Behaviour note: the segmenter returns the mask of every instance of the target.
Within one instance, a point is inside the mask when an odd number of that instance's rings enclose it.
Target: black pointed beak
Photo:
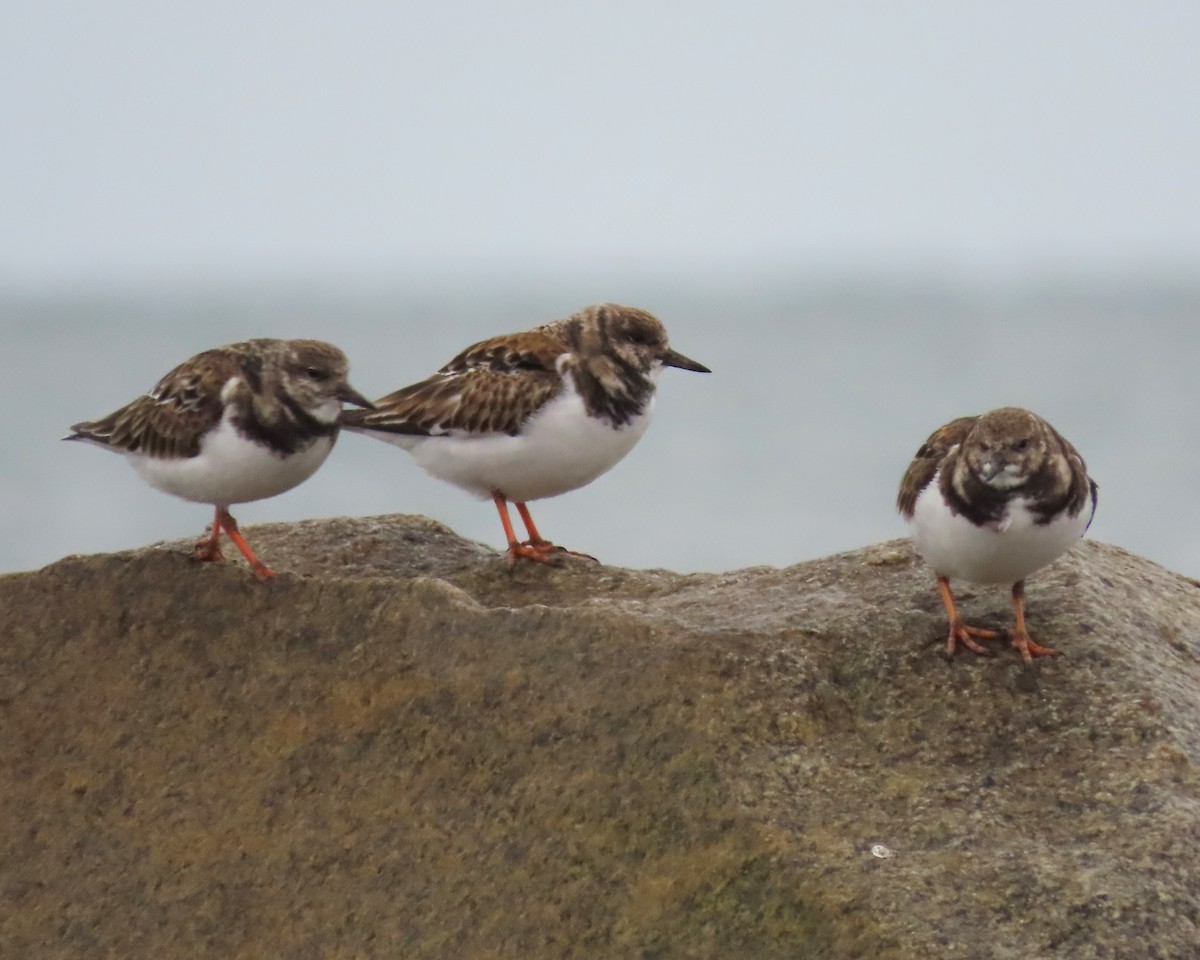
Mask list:
[[[661,359],[664,366],[669,366],[691,371],[707,373],[712,372],[709,368],[669,348],[663,355]]]
[[[374,404],[367,399],[347,383],[345,383],[340,386],[335,395],[341,401],[371,410],[375,409]]]

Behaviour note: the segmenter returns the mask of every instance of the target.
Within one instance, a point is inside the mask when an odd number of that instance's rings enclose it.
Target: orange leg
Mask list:
[[[557,546],[542,537],[536,527],[525,503],[520,501],[515,504],[529,535],[529,539],[523,542],[517,541],[508,510],[508,499],[498,492],[493,492],[493,498],[502,522],[508,544],[508,561],[513,564],[520,558],[546,563],[554,562],[551,558],[561,554],[585,557],[594,561],[594,557]]]
[[[969,649],[978,654],[987,654],[987,650],[975,641],[974,637],[993,638],[998,635],[995,631],[969,626],[962,621],[958,614],[949,584],[948,578],[939,576],[937,580],[938,588],[949,619],[949,635],[947,641],[947,656],[954,656],[957,642],[960,642]]]
[[[211,534],[198,542],[192,556],[194,560],[207,562],[224,560],[219,543],[221,528],[220,519],[221,509],[217,507],[211,530]]]
[[[531,541],[524,543],[518,542],[508,510],[508,500],[500,492],[493,492],[493,499],[500,517],[508,544],[507,558],[509,563],[514,563],[521,558],[532,560],[536,562],[549,562],[548,557],[555,548],[538,536],[524,504],[518,504],[518,509],[530,532]]]
[[[549,541],[542,538],[533,521],[527,506],[525,502],[517,502],[516,506],[529,535],[530,539],[526,541],[525,545],[550,552],[557,553],[563,553],[573,556],[581,557],[599,563],[596,558],[588,554],[570,550],[553,544]]]
[[[1025,662],[1030,663],[1034,657],[1058,655],[1058,650],[1037,644],[1029,637],[1026,627],[1023,609],[1024,588],[1023,581],[1019,581],[1011,588],[1015,611],[1016,624],[1012,634],[1012,646],[1019,650]]]
[[[266,580],[274,577],[275,573],[257,558],[240,532],[236,521],[225,508],[217,508],[217,521],[250,564],[256,578],[260,580]]]
[[[529,535],[528,545],[538,545],[549,544],[549,542],[542,538],[535,525],[525,502],[517,502],[515,505],[520,516]]]

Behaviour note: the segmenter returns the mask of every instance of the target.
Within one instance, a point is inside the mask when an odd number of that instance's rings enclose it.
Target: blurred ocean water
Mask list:
[[[1135,551],[1176,570],[1200,577],[1200,376],[1200,284],[1103,281],[936,284],[902,280],[762,281],[684,277],[652,281],[464,284],[449,279],[408,289],[380,284],[276,286],[136,291],[82,290],[0,291],[0,341],[6,361],[2,389],[7,414],[0,471],[0,572],[35,568],[67,554],[115,550],[203,532],[209,509],[172,499],[143,485],[122,459],[88,446],[58,442],[70,423],[101,416],[145,390],[176,363],[207,347],[254,336],[312,336],[336,342],[351,358],[353,384],[375,397],[429,374],[470,342],[552,320],[588,303],[612,299],[648,308],[665,320],[675,347],[714,369],[710,375],[665,371],[652,428],[629,457],[590,487],[532,507],[540,528],[551,539],[611,564],[693,571],[791,563],[905,534],[893,505],[900,474],[927,433],[954,416],[1014,403],[1043,414],[1080,449],[1100,487],[1099,511],[1089,535]],[[281,497],[234,509],[241,524],[321,516],[422,512],[498,549],[503,538],[493,507],[424,475],[400,450],[366,438],[346,434],[316,477]]]

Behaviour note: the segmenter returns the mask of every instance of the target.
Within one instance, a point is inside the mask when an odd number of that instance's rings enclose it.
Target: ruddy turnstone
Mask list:
[[[509,562],[524,558],[545,563],[553,553],[565,551],[541,537],[530,515],[527,501],[555,496],[590,483],[621,460],[643,435],[650,421],[658,378],[664,366],[709,373],[708,368],[671,349],[663,323],[645,310],[603,303],[525,332],[499,336],[468,347],[433,376],[377,400],[373,411],[345,411],[341,425],[407,449],[426,472],[495,503],[507,538]],[[523,543],[515,536],[507,503],[514,502],[529,535]]]
[[[1033,642],[1026,629],[1023,607],[1024,578],[1052,562],[1081,538],[1091,522],[1097,504],[1097,488],[1077,450],[1043,419],[1024,409],[1006,406],[983,415],[958,418],[935,431],[918,450],[901,483],[897,506],[910,525],[917,549],[936,573],[938,588],[949,618],[948,655],[953,655],[958,641],[979,654],[985,650],[974,638],[996,637],[996,632],[966,625],[958,615],[949,583],[951,577],[982,583],[1011,583],[1015,615],[1012,643],[1026,660],[1058,652]]]
[[[343,401],[370,408],[370,403],[347,383],[348,361],[341,351],[330,344],[313,340],[257,339],[204,351],[172,370],[149,392],[98,421],[75,424],[65,439],[86,441],[125,455],[141,478],[155,488],[190,501],[215,505],[215,517],[210,534],[198,543],[194,556],[200,560],[222,560],[218,542],[223,529],[249,562],[259,580],[275,574],[254,555],[227,509],[232,505],[274,496],[299,485],[316,471],[334,446]]]

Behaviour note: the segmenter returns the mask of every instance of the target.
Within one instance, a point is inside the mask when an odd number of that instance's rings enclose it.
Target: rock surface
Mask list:
[[[723,958],[1195,958],[1200,952],[1200,591],[1195,583],[1113,547],[1087,541],[1028,583],[1030,631],[1065,654],[1027,666],[1002,642],[995,657],[943,658],[944,619],[932,580],[902,540],[786,568],[688,576],[602,567],[583,561],[509,569],[498,556],[425,519],[403,516],[258,527],[249,537],[280,578],[259,585],[240,564],[195,566],[175,544],[120,555],[68,558],[39,572],[0,577],[0,819],[0,958]],[[970,621],[1005,628],[1010,615],[1006,590],[959,590]]]

